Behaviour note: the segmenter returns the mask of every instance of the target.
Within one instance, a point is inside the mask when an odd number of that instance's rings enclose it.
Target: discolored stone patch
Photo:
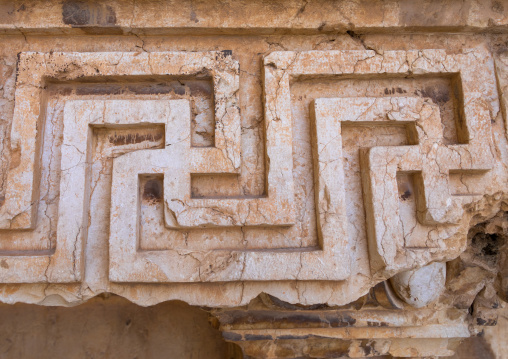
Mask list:
[[[114,9],[109,5],[103,3],[91,1],[67,0],[62,3],[62,19],[65,24],[73,26],[114,26],[117,20]]]

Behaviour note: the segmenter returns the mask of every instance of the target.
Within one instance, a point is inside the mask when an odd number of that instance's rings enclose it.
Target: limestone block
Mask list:
[[[469,333],[464,316],[451,319],[449,314],[431,309],[409,310],[386,310],[363,308],[362,310],[321,308],[321,309],[268,307],[256,305],[248,310],[243,308],[219,309],[213,311],[225,339],[239,345],[246,355],[256,358],[293,358],[306,355],[318,358],[326,358],[330,353],[351,358],[360,358],[390,355],[396,357],[435,356],[453,356],[453,347],[457,345],[460,338],[468,337]]]
[[[11,161],[0,211],[1,225],[0,280],[15,287],[17,295],[7,295],[9,301],[31,295],[31,301],[79,302],[107,290],[146,305],[175,298],[202,305],[242,305],[264,291],[289,302],[347,304],[363,296],[379,282],[401,273],[457,257],[464,248],[469,221],[474,213],[482,213],[502,187],[504,173],[495,154],[491,120],[499,111],[492,56],[483,46],[455,52],[440,50],[375,51],[369,50],[277,51],[264,55],[261,76],[263,108],[261,127],[261,161],[252,164],[252,139],[244,134],[240,97],[240,64],[230,51],[177,52],[27,52],[19,55],[10,150]],[[448,82],[454,97],[430,98],[417,91],[383,89],[382,97],[359,93],[332,96],[325,94],[326,81],[348,81],[358,87],[365,78],[375,87],[387,80],[400,82],[406,76],[420,83]],[[178,97],[150,93],[142,86],[176,80],[194,81],[203,97],[194,97],[179,89]],[[255,191],[248,189],[252,175],[265,179]],[[305,87],[322,86],[306,99]],[[41,287],[36,283],[65,283],[69,285]],[[129,90],[108,92],[112,85]]]
[[[91,0],[33,1],[18,0],[0,3],[0,302],[22,302],[53,306],[75,306],[98,296],[119,295],[143,307],[177,299],[206,309],[214,326],[243,354],[253,358],[336,357],[450,357],[461,340],[496,323],[498,309],[507,298],[508,214],[508,69],[506,31],[508,7],[500,1],[411,1],[304,0],[227,2]]]
[[[416,229],[418,237],[427,237],[416,224],[406,234],[398,214],[397,186],[396,179],[397,173],[418,173],[414,183],[418,188],[417,192],[416,211],[419,222],[432,225],[441,224],[443,239],[453,236],[454,227],[447,225],[460,223],[463,206],[478,198],[473,194],[465,196],[450,196],[448,178],[451,173],[486,173],[493,165],[489,108],[497,108],[495,84],[493,80],[493,64],[487,52],[477,49],[471,52],[453,56],[439,50],[411,51],[404,52],[388,51],[380,55],[373,51],[357,52],[342,52],[338,51],[294,53],[272,53],[265,60],[265,64],[284,69],[281,94],[285,90],[289,91],[289,76],[324,74],[331,76],[337,74],[397,74],[401,73],[422,74],[442,73],[458,74],[464,98],[464,125],[458,133],[458,139],[465,144],[444,146],[439,111],[433,104],[416,107],[415,100],[398,100],[367,98],[331,100],[316,100],[315,110],[316,128],[321,121],[328,124],[338,120],[366,123],[384,120],[402,123],[414,122],[408,130],[409,143],[417,145],[391,148],[381,146],[366,150],[362,155],[363,187],[367,212],[367,224],[370,240],[371,265],[375,271],[383,268],[387,271],[406,269],[418,262],[424,265],[428,260],[433,250],[414,249],[410,258],[401,250],[403,239]],[[481,74],[475,70],[475,51],[480,51],[488,69]],[[437,247],[440,235],[425,242],[424,248]],[[336,125],[322,132],[340,133],[340,127]],[[335,143],[329,147],[336,149],[340,147],[340,137],[334,137]],[[482,94],[492,100],[490,107],[486,106]],[[430,231],[436,233],[434,226]]]
[[[173,0],[164,2],[151,0],[140,3],[121,0],[112,0],[106,4],[94,2],[67,0],[69,1],[46,3],[39,1],[30,2],[6,2],[2,9],[4,14],[0,28],[0,33],[19,34],[26,28],[38,34],[136,34],[140,35],[161,34],[180,34],[184,33],[205,34],[211,29],[216,33],[233,33],[237,29],[266,33],[296,31],[304,31],[312,33],[344,32],[348,30],[361,31],[378,31],[385,28],[395,33],[414,31],[456,31],[466,32],[472,29],[502,31],[506,29],[507,18],[504,3],[500,1],[488,2],[476,0],[466,2],[455,0],[417,3],[392,0],[381,2],[360,2],[352,0],[342,0],[337,2],[320,0],[311,2],[308,6],[300,1],[290,0],[280,3],[266,3],[260,0],[250,1],[246,3],[228,2],[226,6],[217,6],[214,2],[192,3]]]

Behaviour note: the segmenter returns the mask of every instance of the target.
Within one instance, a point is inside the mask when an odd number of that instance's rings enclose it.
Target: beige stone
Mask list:
[[[440,297],[445,289],[446,275],[446,263],[435,262],[431,264],[418,269],[399,273],[390,279],[390,281],[397,293],[409,304],[417,308],[425,307]]]
[[[211,322],[250,357],[279,358],[347,356],[352,357],[385,356],[404,357],[451,356],[461,340],[497,322],[498,309],[508,296],[506,263],[508,234],[508,164],[506,6],[502,1],[424,1],[419,4],[401,1],[345,1],[223,2],[93,1],[31,2],[0,2],[0,255],[0,301],[62,306],[78,305],[106,292],[119,295],[144,307],[175,299],[210,308]]]
[[[239,175],[242,155],[237,93],[238,87],[238,63],[224,52],[186,53],[54,53],[50,54],[30,53],[21,55],[11,145],[20,149],[19,163],[8,172],[5,202],[2,207],[4,225],[12,229],[33,227],[38,201],[31,202],[38,194],[38,158],[52,155],[37,149],[38,123],[44,123],[40,102],[29,100],[40,97],[42,81],[49,78],[70,80],[88,76],[146,76],[180,74],[208,73],[213,77],[215,130],[213,147],[192,147],[189,127],[190,103],[153,100],[68,101],[65,107],[61,149],[60,204],[55,254],[5,258],[8,268],[3,268],[5,282],[76,282],[81,276],[81,243],[89,243],[85,212],[95,212],[95,206],[109,205],[107,198],[99,198],[100,203],[90,206],[87,171],[91,137],[88,126],[164,125],[164,149],[143,149],[120,155],[121,150],[113,157],[109,250],[109,278],[115,282],[165,282],[319,280],[363,281],[370,275],[375,280],[454,256],[465,243],[460,237],[464,205],[480,199],[481,193],[454,196],[448,189],[451,173],[480,175],[486,186],[493,178],[488,176],[493,165],[489,139],[490,111],[497,111],[492,61],[485,50],[477,48],[455,55],[439,50],[411,51],[387,51],[380,55],[372,51],[338,51],[274,52],[264,59],[264,74],[267,187],[266,195],[257,198],[241,197],[193,198],[189,190],[192,174]],[[227,242],[228,228],[245,227],[254,231],[245,241],[269,242],[273,226],[289,227],[289,233],[299,233],[294,211],[291,121],[290,77],[380,74],[456,74],[464,97],[464,128],[456,136],[465,145],[445,145],[439,108],[431,102],[409,97],[316,99],[313,110],[315,140],[314,157],[316,196],[317,242],[314,247],[283,251],[219,250],[212,241],[203,242],[201,249],[162,247],[155,251],[138,251],[139,204],[141,196],[138,177],[163,175],[164,225],[167,229],[224,228],[219,238]],[[380,126],[385,120],[388,126],[404,126],[410,146],[394,147],[377,147],[361,152],[363,187],[365,205],[370,258],[360,251],[348,256],[348,249],[363,239],[348,234],[347,211],[341,153],[340,126],[355,124]],[[339,298],[327,290],[324,282],[306,303],[345,303],[364,294],[364,287],[350,288]],[[396,177],[400,174],[411,174],[416,208],[400,206]],[[33,261],[32,276],[26,276],[14,261],[26,266]],[[355,228],[362,227],[362,218],[348,218]],[[164,233],[145,224],[144,232]],[[59,251],[71,247],[73,259]],[[52,266],[61,265],[62,269],[46,268],[50,257]],[[269,287],[267,282],[252,285],[256,288]],[[413,249],[414,238],[422,242]],[[374,272],[364,271],[369,265]],[[35,65],[39,74],[31,72]],[[411,230],[403,227],[411,222]]]

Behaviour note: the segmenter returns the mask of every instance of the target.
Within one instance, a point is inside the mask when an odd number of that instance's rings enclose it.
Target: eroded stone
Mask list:
[[[330,23],[317,27],[316,6],[289,2],[282,7],[299,12],[295,18],[230,22],[204,37],[139,37],[145,33],[174,34],[179,24],[145,20],[159,5],[124,7],[83,2],[39,9],[40,14],[59,9],[65,11],[47,19],[48,29],[34,21],[31,32],[66,31],[55,45],[30,34],[22,47],[14,37],[5,40],[20,56],[0,51],[0,149],[0,300],[11,303],[20,301],[50,305],[75,305],[104,292],[116,293],[144,306],[175,299],[207,307],[236,307],[212,311],[226,340],[239,344],[250,357],[345,356],[449,356],[460,339],[496,322],[500,299],[506,298],[506,235],[507,187],[506,68],[501,36],[438,37],[366,35],[353,31],[331,36]],[[361,20],[361,4],[344,2],[339,5],[352,20],[338,19],[345,27],[406,29],[411,25],[443,30],[442,15],[450,11],[460,13],[455,30],[462,31],[474,26],[500,30],[506,20],[497,3],[488,9],[475,2],[467,9],[450,4],[438,13],[427,2],[421,6],[436,15],[425,23],[411,17],[408,8],[394,2],[383,5],[383,20]],[[201,3],[190,16],[194,35],[218,25],[203,15]],[[128,32],[138,36],[97,38],[84,36],[71,45],[72,34],[118,34]],[[1,30],[13,34],[7,23],[21,15],[10,9]],[[27,5],[20,13],[33,14],[35,10]]]

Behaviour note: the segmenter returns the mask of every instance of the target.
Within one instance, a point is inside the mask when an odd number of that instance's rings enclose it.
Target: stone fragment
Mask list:
[[[398,295],[407,303],[416,308],[421,308],[426,306],[438,299],[445,289],[446,273],[446,263],[435,262],[421,268],[396,274],[390,281]]]

